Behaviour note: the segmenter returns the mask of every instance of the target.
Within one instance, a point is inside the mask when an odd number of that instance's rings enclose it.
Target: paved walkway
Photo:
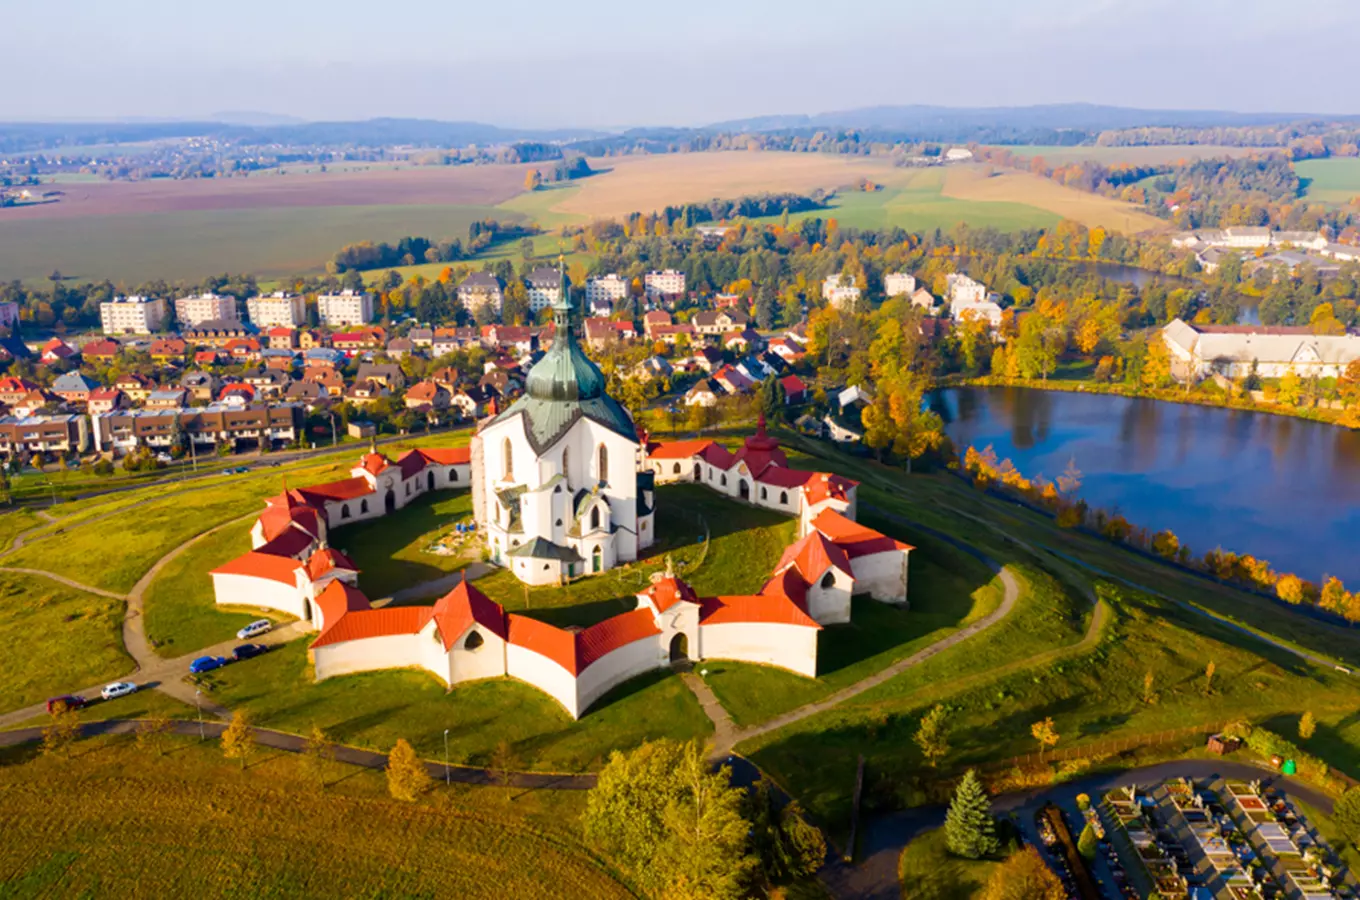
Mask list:
[[[587,790],[594,786],[597,776],[590,774],[568,774],[521,772],[510,772],[503,781],[501,773],[489,769],[425,761],[426,770],[437,780],[470,785],[505,785],[528,789],[565,790]],[[386,768],[388,758],[386,754],[340,744],[331,744],[335,760],[342,763],[380,770]],[[265,747],[291,752],[301,752],[306,744],[306,738],[290,733],[252,727],[255,743]],[[140,719],[111,719],[83,724],[80,729],[85,737],[109,734],[135,734]],[[0,732],[0,748],[42,741],[42,728],[34,727]],[[173,733],[188,736],[200,735],[200,723],[189,720],[170,720],[168,729]],[[227,726],[223,722],[208,721],[201,724],[202,734],[207,738],[218,738]]]

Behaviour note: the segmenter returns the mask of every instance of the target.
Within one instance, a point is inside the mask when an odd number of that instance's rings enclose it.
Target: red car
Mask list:
[[[46,704],[47,713],[51,714],[55,712],[59,704],[64,706],[67,710],[78,710],[84,707],[87,702],[84,697],[73,695],[66,695],[47,699]]]

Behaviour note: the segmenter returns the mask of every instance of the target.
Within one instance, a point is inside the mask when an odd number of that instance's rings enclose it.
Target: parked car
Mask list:
[[[267,645],[250,643],[237,646],[233,651],[232,656],[232,660],[239,661],[251,658],[265,653],[269,649]]]
[[[101,698],[105,700],[110,700],[129,695],[136,692],[138,688],[137,684],[130,682],[114,682],[104,687],[101,691]]]
[[[238,631],[236,637],[241,640],[246,640],[265,633],[271,630],[272,626],[272,622],[267,619],[261,619],[250,623]]]
[[[77,710],[83,708],[87,702],[84,697],[76,695],[64,695],[57,697],[51,698],[46,701],[46,709],[49,714],[54,713],[58,705],[64,705],[66,709],[73,710]]]
[[[226,665],[227,661],[224,657],[206,656],[202,656],[192,661],[189,668],[190,672],[194,674],[202,674],[216,669]]]

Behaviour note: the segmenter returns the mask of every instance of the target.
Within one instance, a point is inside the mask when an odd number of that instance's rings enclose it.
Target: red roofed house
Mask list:
[[[87,412],[91,415],[97,415],[115,410],[128,408],[130,403],[126,395],[120,390],[116,388],[99,388],[90,393],[87,403]]]
[[[261,344],[256,338],[234,338],[226,342],[225,351],[235,360],[254,360],[259,358],[261,354]]]
[[[59,338],[53,337],[42,346],[40,352],[40,360],[44,363],[53,363],[80,356],[79,351]]]
[[[796,375],[788,375],[779,380],[784,392],[786,405],[798,405],[804,403],[807,399],[807,387],[803,380]]]
[[[13,376],[6,376],[0,379],[0,403],[7,405],[12,405],[24,399],[29,393],[40,389],[39,385],[21,377]]]
[[[86,344],[81,347],[80,354],[84,359],[107,362],[117,356],[121,350],[121,345],[116,341],[108,339],[99,339]]]
[[[149,355],[158,362],[181,359],[185,356],[188,350],[187,342],[178,338],[160,338],[152,341],[149,351]]]

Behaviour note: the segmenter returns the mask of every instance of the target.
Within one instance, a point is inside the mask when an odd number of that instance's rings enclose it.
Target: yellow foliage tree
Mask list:
[[[389,792],[392,797],[409,802],[414,802],[432,786],[432,778],[410,744],[404,739],[399,739],[388,757],[387,776]]]
[[[1051,870],[1034,847],[1030,846],[1010,856],[993,872],[981,895],[981,900],[1065,900],[1067,893],[1061,881]]]

